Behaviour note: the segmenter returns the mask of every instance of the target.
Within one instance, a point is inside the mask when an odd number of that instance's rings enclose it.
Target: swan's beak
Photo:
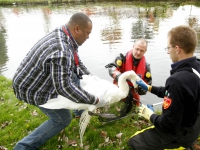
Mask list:
[[[135,89],[136,88],[139,86],[136,84],[136,81],[140,81],[141,80],[139,76],[132,70],[127,72],[129,72],[129,79],[133,84]]]
[[[130,80],[134,86],[134,88],[136,88],[137,90],[138,84],[136,84],[136,80],[137,82],[136,78],[131,78]]]
[[[136,82],[137,80],[138,82],[142,79],[136,74],[135,73],[135,78],[134,83],[135,81],[134,86],[136,88],[138,87],[138,83],[137,85]]]

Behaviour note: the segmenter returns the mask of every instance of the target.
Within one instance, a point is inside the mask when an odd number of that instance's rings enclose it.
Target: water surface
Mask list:
[[[95,3],[88,3],[90,4],[78,5],[73,5],[67,4],[48,6],[22,6],[0,7],[0,74],[12,79],[14,73],[22,60],[33,45],[41,38],[55,28],[66,23],[73,13],[80,11],[88,14],[93,22],[93,29],[89,39],[81,46],[79,48],[79,54],[83,62],[87,66],[91,73],[107,80],[112,81],[112,79],[108,74],[108,72],[105,67],[108,63],[112,62],[118,53],[125,53],[132,48],[133,43],[135,39],[142,37],[146,38],[149,41],[148,50],[145,55],[147,60],[151,65],[151,68],[153,80],[153,85],[163,86],[171,68],[171,61],[167,53],[163,48],[166,47],[167,33],[171,28],[180,25],[189,25],[194,27],[200,38],[200,8],[194,4],[164,3],[153,3],[153,5],[149,3]],[[142,103],[156,103],[163,100],[149,93],[145,96],[142,96]],[[200,51],[200,44],[198,44],[195,55],[198,55],[198,51]]]

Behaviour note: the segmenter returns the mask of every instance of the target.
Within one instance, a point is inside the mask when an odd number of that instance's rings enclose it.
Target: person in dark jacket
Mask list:
[[[144,38],[140,38],[135,41],[132,49],[128,51],[125,55],[120,53],[120,55],[115,58],[114,62],[109,64],[109,69],[108,67],[109,74],[113,79],[113,83],[117,85],[118,85],[118,79],[121,74],[127,71],[128,71],[132,70],[136,72],[136,74],[140,76],[146,83],[151,85],[152,81],[150,66],[150,65],[146,60],[145,56],[143,55],[146,53],[148,44],[146,40]],[[130,93],[133,98],[134,98],[132,102],[134,104],[138,106],[140,105],[140,95],[144,95],[147,93],[142,88],[138,87],[137,89],[133,88],[133,87],[132,83],[128,82],[131,88],[129,94],[123,101],[125,102],[130,96]]]
[[[15,74],[13,78],[13,86],[14,92],[17,98],[22,101],[32,105],[35,105],[50,118],[42,124],[27,136],[18,142],[14,148],[14,150],[33,150],[37,149],[43,145],[44,143],[57,134],[70,124],[71,120],[71,115],[70,110],[66,109],[47,109],[38,106],[44,104],[49,100],[54,99],[61,95],[77,103],[81,103],[92,104],[96,105],[100,107],[104,104],[104,100],[98,98],[90,94],[80,87],[79,81],[80,81],[82,75],[86,74],[87,75],[91,73],[88,70],[83,64],[80,59],[78,53],[78,47],[84,43],[88,39],[90,34],[92,30],[92,22],[86,14],[78,12],[73,15],[70,19],[67,24],[57,28],[37,42],[26,56],[20,65]]]
[[[194,55],[195,50],[198,41],[197,34],[194,29],[188,26],[181,25],[173,28],[168,32],[167,48],[166,49],[173,63],[171,66],[170,77],[166,81],[165,87],[158,86],[160,87],[148,85],[142,80],[135,82],[139,85],[145,90],[150,92],[154,94],[163,99],[162,111],[161,115],[156,114],[150,109],[146,105],[142,104],[139,108],[139,115],[149,120],[153,123],[153,126],[136,133],[129,139],[128,144],[131,150],[153,150],[176,149],[186,149],[190,147],[195,141],[198,137],[200,132],[200,116],[199,118],[200,109],[200,62]]]

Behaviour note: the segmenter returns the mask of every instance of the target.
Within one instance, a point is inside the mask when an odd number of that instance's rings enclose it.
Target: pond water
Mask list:
[[[112,81],[112,79],[104,66],[113,61],[116,55],[120,53],[125,53],[132,48],[134,40],[140,37],[144,37],[149,41],[148,50],[145,55],[147,60],[151,65],[151,68],[153,80],[153,85],[163,86],[171,68],[171,61],[167,53],[164,49],[166,46],[167,33],[172,27],[183,24],[194,27],[200,38],[200,7],[196,4],[166,3],[135,3],[93,3],[76,5],[64,4],[48,6],[20,6],[0,7],[0,74],[12,79],[15,71],[26,54],[35,43],[46,34],[55,28],[66,23],[73,13],[80,11],[88,14],[93,22],[93,29],[89,39],[81,46],[79,48],[79,54],[83,62],[87,67],[91,73],[107,80]],[[163,100],[149,93],[146,95],[141,97],[143,103],[154,104]],[[197,47],[195,55],[197,55],[200,50],[200,43]],[[159,109],[161,106],[157,106]]]

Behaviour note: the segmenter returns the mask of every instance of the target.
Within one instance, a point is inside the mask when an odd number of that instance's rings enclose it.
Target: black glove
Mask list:
[[[138,91],[139,95],[144,95],[148,92],[146,91],[145,90],[140,87],[142,86],[138,86]]]
[[[115,76],[117,77],[115,79],[118,83],[119,76],[120,78],[121,73]]]

